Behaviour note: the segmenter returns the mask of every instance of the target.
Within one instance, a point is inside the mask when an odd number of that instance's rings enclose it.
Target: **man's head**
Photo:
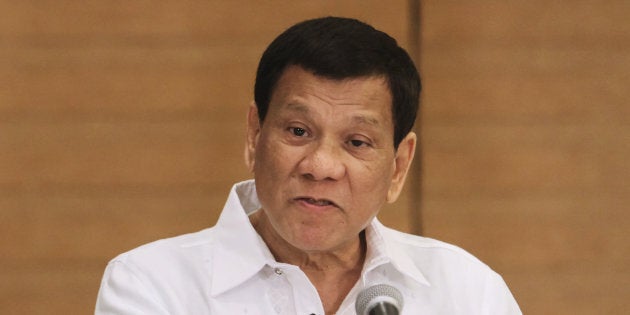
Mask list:
[[[374,76],[384,76],[392,95],[392,114],[394,125],[394,147],[397,148],[400,142],[412,128],[416,118],[421,86],[418,74],[412,60],[393,38],[369,25],[354,19],[331,17],[303,21],[286,30],[271,43],[261,58],[257,72],[255,87],[255,101],[261,122],[265,119],[271,97],[279,79],[288,66],[296,65],[317,75],[331,79],[343,79]]]
[[[256,188],[262,209],[258,214],[260,221],[256,224],[259,233],[271,247],[294,248],[304,252],[326,252],[343,250],[358,244],[359,235],[386,202],[394,202],[400,193],[414,153],[417,136],[411,131],[418,104],[419,81],[415,68],[406,53],[388,36],[356,20],[333,18],[325,18],[301,23],[289,29],[273,42],[262,57],[256,84],[256,105],[249,108],[246,155],[248,165],[254,173]]]

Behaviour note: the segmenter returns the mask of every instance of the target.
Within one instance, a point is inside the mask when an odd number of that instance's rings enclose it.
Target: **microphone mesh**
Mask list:
[[[358,315],[363,315],[372,300],[378,297],[389,297],[395,300],[397,303],[396,308],[402,308],[403,303],[403,299],[402,295],[399,290],[398,290],[392,286],[385,284],[377,284],[366,289],[359,293],[355,305],[356,310]]]

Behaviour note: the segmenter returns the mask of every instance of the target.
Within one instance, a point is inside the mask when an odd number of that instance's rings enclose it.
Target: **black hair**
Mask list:
[[[365,23],[355,19],[335,17],[325,17],[301,22],[291,27],[278,36],[267,48],[261,57],[256,76],[254,96],[261,123],[264,121],[272,94],[279,79],[288,66],[299,66],[319,76],[332,79],[340,79],[374,76],[383,76],[387,81],[392,97],[392,115],[394,127],[394,143],[395,149],[413,127],[419,106],[419,96],[421,88],[420,78],[413,62],[405,50],[398,45],[395,39]]]

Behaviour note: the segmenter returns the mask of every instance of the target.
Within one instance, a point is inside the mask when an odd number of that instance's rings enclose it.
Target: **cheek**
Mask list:
[[[366,188],[371,189],[376,189],[381,188],[384,186],[389,186],[394,173],[394,168],[390,158],[384,158],[366,163],[359,167],[357,167],[354,173],[356,178],[363,182]]]
[[[274,155],[276,155],[278,150],[275,150],[273,146],[273,141],[270,141],[267,137],[261,136],[260,140],[256,148],[255,159],[258,171],[263,171],[274,165],[273,161],[278,158]]]
[[[368,166],[358,168],[353,172],[349,172],[352,177],[351,181],[353,187],[352,192],[355,197],[361,196],[363,201],[371,203],[375,206],[379,206],[386,202],[387,195],[391,185],[394,172],[394,169],[391,162],[386,160],[382,160],[377,163],[372,163]],[[358,202],[362,202],[361,200],[357,200]]]
[[[278,179],[286,175],[291,170],[296,154],[287,149],[283,144],[276,140],[261,138],[261,141],[256,149],[255,160],[255,176],[259,179],[269,180]]]

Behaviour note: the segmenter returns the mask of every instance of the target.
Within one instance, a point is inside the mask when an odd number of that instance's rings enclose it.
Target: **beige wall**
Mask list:
[[[120,253],[152,240],[198,230],[213,225],[232,184],[249,177],[242,160],[246,108],[251,103],[254,75],[258,59],[267,44],[285,28],[300,20],[326,15],[344,15],[365,19],[406,42],[407,28],[406,1],[321,1],[205,1],[4,1],[0,6],[0,179],[0,314],[84,314],[92,312],[101,275],[108,260]],[[408,206],[388,212],[389,218],[407,218]],[[399,219],[403,228],[407,220]]]
[[[422,126],[423,140],[423,221],[425,234],[461,245],[498,270],[505,278],[526,314],[623,314],[630,310],[630,206],[630,58],[630,1],[474,1],[423,1],[422,64],[425,86]]]
[[[296,21],[324,15],[344,15],[363,19],[395,36],[409,51],[416,51],[409,1],[342,1],[133,1],[41,1],[0,3],[0,228],[0,314],[79,314],[92,312],[100,277],[107,261],[119,253],[152,240],[202,229],[214,223],[232,183],[249,177],[241,161],[245,111],[252,98],[253,76],[258,58],[272,37]],[[547,1],[510,2],[480,1],[422,1],[420,65],[424,83],[421,135],[422,189],[418,167],[402,200],[382,213],[382,221],[405,231],[415,231],[421,222],[424,234],[463,246],[502,273],[527,314],[583,314],[622,313],[630,290],[628,236],[629,167],[625,157],[630,151],[627,81],[630,70],[630,13],[624,1],[595,2]],[[422,222],[414,221],[413,200],[422,195]]]

